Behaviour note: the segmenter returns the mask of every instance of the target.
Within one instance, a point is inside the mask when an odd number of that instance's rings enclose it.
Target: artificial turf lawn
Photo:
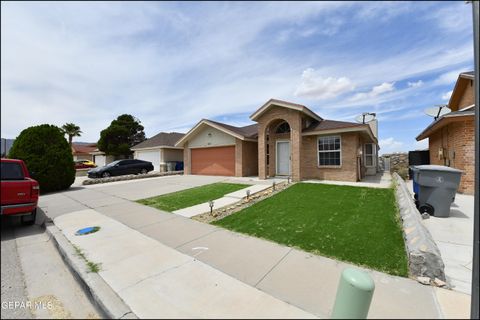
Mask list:
[[[211,184],[184,190],[159,196],[139,200],[136,202],[162,210],[170,212],[203,203],[220,198],[229,193],[248,187],[249,185],[244,184],[222,183],[215,183]]]
[[[401,228],[398,218],[393,189],[384,189],[305,183],[298,183],[275,195],[221,220],[212,223],[235,231],[263,238],[318,254],[364,266],[394,275],[408,276],[406,255]]]

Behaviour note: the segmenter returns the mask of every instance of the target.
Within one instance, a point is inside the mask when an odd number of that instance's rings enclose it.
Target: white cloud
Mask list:
[[[442,100],[449,100],[453,92],[453,90],[449,91],[443,94],[442,96]]]
[[[389,82],[385,82],[381,84],[372,88],[371,91],[367,92],[358,93],[353,96],[350,100],[353,101],[357,101],[369,98],[374,98],[385,93],[395,90],[394,83],[395,82],[387,83]]]
[[[461,69],[454,69],[456,70],[449,71],[440,75],[437,79],[434,80],[434,84],[437,85],[451,85],[456,82],[460,73],[464,72],[469,70]]]
[[[379,140],[380,149],[382,154],[387,154],[395,152],[405,151],[405,146],[403,142],[395,140],[392,136],[388,138]]]
[[[429,142],[428,138],[420,141],[415,141],[414,145],[413,143],[414,150],[424,150],[429,148]]]
[[[295,91],[294,95],[298,97],[306,97],[319,100],[325,99],[334,98],[344,93],[354,90],[355,86],[349,78],[343,77],[338,78],[332,77],[324,77],[320,75],[313,68],[307,68],[302,74],[302,81]]]
[[[415,88],[416,88],[420,87],[424,85],[424,82],[421,80],[419,80],[415,82],[409,82],[407,83],[408,87]]]

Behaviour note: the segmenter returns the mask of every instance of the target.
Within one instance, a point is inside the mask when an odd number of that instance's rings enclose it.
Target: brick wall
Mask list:
[[[191,163],[190,159],[191,155],[191,151],[189,147],[188,143],[187,141],[184,145],[184,150],[183,154],[184,162],[184,174],[191,174]]]
[[[258,175],[258,142],[242,141],[242,151],[243,149],[242,158],[242,176],[254,176]]]
[[[275,159],[274,157],[275,151],[270,141],[269,152],[270,156],[269,163],[269,172],[267,172],[266,157],[266,131],[268,127],[273,132],[276,125],[282,121],[287,121],[290,127],[291,169],[292,180],[299,181],[301,176],[301,159],[302,123],[302,114],[298,111],[282,107],[272,107],[258,118],[257,121],[259,126],[258,149],[258,174],[260,179],[264,179],[268,176],[273,176],[275,171],[274,169]]]
[[[475,171],[474,164],[474,121],[473,116],[462,120],[453,122],[441,128],[429,136],[430,163],[438,165],[447,165],[464,171],[458,191],[467,194],[473,194],[474,190],[474,175]],[[443,156],[439,156],[439,149],[443,147]]]
[[[321,179],[328,180],[351,181],[357,181],[358,176],[357,165],[357,156],[359,140],[358,133],[340,133],[341,139],[342,162],[341,167],[318,167],[318,151],[317,142],[318,136],[303,136],[302,149],[302,156],[301,160],[302,166],[302,179]]]

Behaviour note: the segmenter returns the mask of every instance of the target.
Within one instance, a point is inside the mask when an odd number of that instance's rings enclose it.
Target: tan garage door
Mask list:
[[[227,147],[217,147],[205,148],[191,149],[191,174],[208,175],[235,176],[235,146],[229,146]]]

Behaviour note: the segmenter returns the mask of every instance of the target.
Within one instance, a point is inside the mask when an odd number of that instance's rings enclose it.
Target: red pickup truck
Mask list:
[[[37,206],[39,197],[39,185],[37,181],[31,178],[26,166],[22,160],[10,159],[5,159],[1,158],[1,215],[17,216],[21,216],[21,220],[23,224],[32,224],[35,222]]]

